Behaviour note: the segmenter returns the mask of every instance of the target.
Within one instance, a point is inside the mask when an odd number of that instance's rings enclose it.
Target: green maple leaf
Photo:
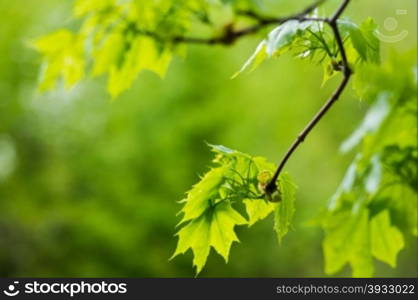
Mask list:
[[[235,211],[227,201],[223,201],[212,207],[206,210],[204,214],[190,222],[185,226],[176,234],[179,238],[177,248],[172,257],[185,253],[188,249],[192,249],[194,255],[193,264],[196,268],[196,275],[201,271],[207,260],[211,246],[224,258],[227,263],[231,246],[234,241],[239,241],[233,229],[237,225],[244,225],[248,221],[240,215],[237,211]]]
[[[276,210],[275,229],[280,239],[287,233],[294,213],[294,202],[295,186],[288,175],[284,173],[279,178],[277,195],[276,199],[282,201],[278,204],[269,202],[264,189],[271,179],[275,166],[262,157],[256,157],[219,145],[209,145],[215,154],[214,165],[187,194],[186,200],[181,201],[184,205],[180,212],[183,216],[179,224],[183,226],[177,233],[179,240],[173,258],[191,249],[194,255],[193,264],[196,268],[196,274],[200,273],[206,262],[212,246],[227,262],[232,242],[239,241],[234,231],[235,225],[246,225],[250,226],[266,217]],[[244,204],[248,219],[246,219],[231,206],[239,201]]]
[[[184,214],[180,224],[191,220],[201,216],[204,212],[210,208],[211,202],[219,201],[219,190],[225,180],[224,175],[227,170],[227,167],[223,166],[222,167],[214,168],[209,171],[202,177],[201,181],[196,184],[188,193],[187,198],[183,201],[185,204],[183,208],[180,212]]]

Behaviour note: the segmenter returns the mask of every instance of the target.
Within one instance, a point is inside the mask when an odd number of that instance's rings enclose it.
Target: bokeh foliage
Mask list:
[[[101,80],[89,81],[65,92],[61,90],[45,95],[34,93],[37,83],[37,56],[26,47],[30,40],[59,26],[71,7],[70,2],[49,0],[41,4],[0,1],[5,13],[5,24],[2,28],[0,86],[2,100],[0,112],[1,153],[0,190],[0,267],[3,275],[35,276],[193,276],[189,265],[190,257],[167,262],[175,246],[174,227],[178,220],[174,215],[180,207],[175,203],[206,169],[205,165],[210,158],[204,141],[228,144],[242,150],[277,159],[304,124],[317,109],[336,83],[332,79],[329,85],[319,90],[321,69],[287,57],[262,67],[258,72],[230,81],[229,77],[236,71],[257,43],[254,39],[245,40],[232,49],[192,47],[185,62],[175,59],[163,82],[150,73],[142,73],[139,81],[114,104],[110,105]],[[336,189],[352,157],[341,157],[336,151],[341,141],[353,131],[370,105],[367,101],[359,104],[357,95],[348,93],[301,149],[289,167],[300,188],[297,202],[298,214],[284,246],[278,248],[268,220],[239,233],[246,246],[236,246],[227,266],[217,257],[208,259],[208,267],[200,276],[317,276],[323,274],[321,247],[321,231],[315,227],[304,226],[306,221],[316,216]],[[406,242],[397,270],[378,264],[376,276],[416,276],[416,253],[413,239]],[[381,17],[379,25],[387,15],[393,15],[394,4],[361,4],[356,4],[348,14],[355,18],[353,11],[360,7]],[[401,24],[410,30],[410,38],[395,45],[383,45],[403,49],[415,47],[413,19],[410,14]],[[376,215],[377,221],[387,225],[385,212]],[[416,4],[410,1],[403,1],[412,13]],[[400,166],[394,154],[388,165]],[[299,5],[286,4],[284,10],[294,10]],[[66,75],[69,79],[78,77],[76,72]]]

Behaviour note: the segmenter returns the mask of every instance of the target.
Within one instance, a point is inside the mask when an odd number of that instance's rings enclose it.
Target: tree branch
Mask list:
[[[246,15],[257,21],[257,24],[242,29],[236,30],[231,26],[226,26],[222,35],[209,38],[178,36],[170,37],[168,40],[162,36],[155,33],[157,32],[136,30],[138,34],[143,34],[152,37],[161,42],[168,41],[175,43],[201,44],[212,45],[216,44],[225,45],[231,45],[238,39],[244,36],[257,33],[264,28],[270,25],[279,25],[290,20],[297,20],[301,22],[308,21],[324,21],[324,19],[308,17],[306,16],[312,12],[326,0],[316,0],[316,1],[298,13],[288,16],[277,18],[263,17],[251,11],[239,11],[238,13],[242,15]]]
[[[176,36],[168,38],[158,35],[156,32],[136,30],[137,34],[143,34],[152,37],[157,40],[163,42],[198,44],[215,45],[213,44],[228,45],[232,45],[238,38],[248,35],[256,33],[267,26],[275,24],[278,25],[291,20],[296,20],[300,22],[311,21],[323,22],[328,24],[332,29],[341,57],[341,64],[339,69],[343,74],[343,78],[337,89],[314,117],[302,131],[288,150],[279,164],[272,178],[265,188],[265,193],[271,195],[277,190],[277,180],[280,174],[290,157],[311,131],[339,98],[341,94],[344,90],[351,76],[352,72],[349,66],[342,38],[337,25],[338,19],[345,10],[351,0],[342,0],[342,2],[331,18],[324,18],[308,17],[307,15],[311,13],[326,0],[317,0],[300,12],[289,16],[279,18],[263,17],[251,11],[239,11],[238,13],[249,17],[257,21],[257,24],[239,30],[235,30],[232,25],[226,26],[222,35],[216,37],[208,38],[180,36]]]
[[[335,91],[314,117],[302,131],[288,150],[279,164],[272,178],[266,187],[266,193],[272,195],[277,189],[277,180],[280,174],[287,162],[294,152],[315,126],[323,117],[338,99],[344,90],[351,76],[352,72],[349,66],[343,42],[337,24],[338,19],[344,11],[351,0],[343,0],[343,2],[331,18],[323,20],[331,27],[338,46],[342,61],[341,70],[343,74],[343,79]]]

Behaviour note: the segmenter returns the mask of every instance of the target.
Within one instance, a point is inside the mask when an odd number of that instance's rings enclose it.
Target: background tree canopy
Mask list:
[[[0,1],[5,20],[1,29],[0,89],[3,100],[0,105],[0,266],[3,276],[194,276],[189,261],[194,261],[200,276],[363,276],[416,276],[417,147],[416,134],[416,2],[412,0],[391,1],[352,1],[338,24],[354,75],[342,98],[324,118],[286,165],[286,172],[280,178],[281,201],[277,204],[258,199],[261,184],[266,183],[281,156],[307,122],[339,84],[342,57],[331,31],[315,21],[290,20],[278,26],[268,16],[294,16],[312,1],[174,1],[68,1],[46,0],[40,3]],[[319,10],[309,10],[309,18],[330,16],[342,1],[331,0],[321,4]],[[175,215],[180,209],[183,213],[176,253],[187,253],[168,262],[176,247],[175,228],[180,219]],[[211,146],[216,155],[213,169],[207,170],[212,155],[204,141],[231,146],[239,152],[222,146]],[[220,256],[208,255],[210,245],[229,262],[226,266]],[[408,36],[395,42],[389,38],[406,31]],[[272,229],[273,219],[279,241],[286,235],[279,247]],[[295,201],[293,180],[299,186]],[[242,208],[230,206],[244,199]],[[178,204],[187,189],[186,203]],[[243,37],[249,29],[259,34]],[[215,218],[223,226],[213,226]],[[201,175],[202,180],[190,190]],[[196,227],[200,240],[194,235]]]

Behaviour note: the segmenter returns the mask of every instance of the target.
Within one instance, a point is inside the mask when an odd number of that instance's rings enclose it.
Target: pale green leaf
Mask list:
[[[346,18],[338,20],[338,24],[343,36],[349,36],[349,37],[354,48],[357,52],[363,61],[379,62],[379,54],[380,50],[379,41],[375,34],[377,26],[372,18],[367,19],[359,26]]]
[[[277,205],[276,203],[268,202],[267,202],[262,199],[246,199],[242,202],[244,202],[246,208],[246,212],[249,218],[248,225],[251,226],[257,222],[263,219],[264,219],[272,213],[275,209]]]
[[[375,155],[371,158],[370,165],[370,169],[364,181],[365,189],[367,193],[371,195],[377,192],[380,186],[382,178],[382,166],[380,160],[379,155]]]
[[[377,258],[395,268],[397,255],[404,247],[404,237],[408,234],[417,235],[417,190],[416,186],[418,154],[416,135],[417,110],[416,91],[416,82],[412,76],[413,72],[409,66],[415,65],[415,58],[408,54],[400,56],[391,55],[386,63],[380,66],[374,65],[365,65],[360,68],[357,89],[364,99],[374,103],[366,115],[362,124],[343,145],[346,150],[361,145],[354,161],[350,166],[343,181],[330,202],[327,215],[322,217],[322,225],[326,234],[323,245],[326,271],[329,274],[334,274],[342,269],[346,264],[350,264],[355,277],[364,277],[373,275],[372,257]],[[397,72],[401,67],[405,72]]]
[[[247,222],[239,213],[235,211],[227,201],[223,201],[212,207],[206,210],[204,214],[185,225],[177,234],[179,237],[177,248],[172,257],[185,253],[188,249],[192,249],[194,257],[193,263],[196,268],[196,274],[200,273],[205,264],[210,251],[211,246],[228,262],[229,253],[231,246],[234,241],[239,241],[234,231],[235,225],[245,225]]]
[[[74,34],[68,30],[63,29],[51,33],[45,36],[39,38],[32,42],[31,44],[37,51],[46,56],[55,55],[60,51],[64,50],[72,44],[74,40]]]
[[[302,26],[300,22],[296,20],[290,20],[280,25],[270,32],[266,41],[266,51],[269,56],[277,55],[281,53],[284,48],[292,44],[296,37]]]
[[[340,29],[341,30],[343,34],[348,34],[354,47],[360,56],[363,60],[367,60],[368,58],[368,52],[367,48],[368,46],[367,41],[358,25],[354,23],[347,19],[342,19],[338,21],[339,30]]]
[[[156,41],[149,37],[143,36],[138,36],[133,41],[129,49],[124,56],[122,65],[119,67],[115,65],[111,67],[110,72],[108,86],[108,90],[113,97],[117,96],[122,92],[130,88],[139,73],[143,70],[150,70],[163,77],[171,60],[171,52],[167,49],[161,53],[156,42]]]
[[[100,75],[104,73],[110,72],[112,68],[117,68],[120,58],[123,54],[124,36],[119,32],[113,32],[107,36],[102,46],[94,51],[94,55],[95,61],[93,70],[91,75],[95,76]]]
[[[349,261],[351,265],[353,277],[372,277],[374,272],[373,258],[371,251],[371,243],[369,218],[369,214],[368,210],[364,209],[364,211],[359,213],[360,214],[359,219],[354,232],[352,241],[352,252],[350,256]]]
[[[281,200],[278,204],[275,210],[274,229],[276,232],[279,243],[280,243],[283,237],[288,233],[295,210],[295,198],[296,186],[293,182],[290,177],[287,173],[283,173],[279,179],[279,191],[281,195]]]
[[[227,170],[225,166],[212,169],[204,175],[202,179],[187,193],[187,197],[185,200],[185,204],[182,210],[183,216],[181,223],[197,218],[200,216],[210,207],[211,203],[215,203],[215,201],[220,200],[218,197],[220,187],[224,182],[224,176]]]
[[[354,277],[370,277],[373,273],[373,269],[372,258],[370,248],[370,244],[368,216],[368,210],[364,208],[357,212],[343,211],[332,214],[323,220],[323,224],[326,232],[325,238],[323,242],[323,247],[325,262],[325,273],[332,275],[339,271],[348,263],[351,265]]]
[[[39,87],[43,91],[54,88],[57,83],[58,79],[63,78],[66,88],[69,88],[82,79],[84,75],[85,64],[84,59],[84,52],[83,37],[66,30],[60,30],[40,38],[32,42],[32,46],[44,56],[44,62]]]
[[[390,105],[388,99],[390,95],[385,92],[380,94],[379,98],[375,104],[370,108],[361,124],[347,140],[342,143],[340,150],[343,152],[347,152],[349,151],[359,144],[366,135],[376,132],[379,128],[382,123],[388,115],[390,111]]]
[[[404,247],[404,242],[403,235],[398,228],[391,225],[390,215],[388,210],[384,210],[377,215],[372,218],[371,222],[372,244],[372,252],[375,257],[380,260],[387,263],[392,267],[396,267],[396,261],[397,255]]]
[[[259,66],[266,58],[274,56],[278,56],[283,53],[290,48],[292,44],[301,33],[313,24],[312,22],[305,22],[301,23],[295,20],[290,20],[278,26],[268,34],[268,37],[259,44],[256,49],[252,55],[244,64],[241,69],[231,77],[234,78],[245,71],[251,72]]]
[[[357,173],[357,166],[359,159],[360,161],[361,156],[362,155],[358,154],[348,168],[341,183],[335,192],[330,199],[328,206],[328,211],[332,211],[336,210],[341,203],[340,202],[341,198],[344,193],[350,193],[354,185],[356,179]]]
[[[257,47],[255,51],[252,55],[244,64],[241,69],[232,76],[232,79],[235,78],[242,73],[246,71],[249,73],[256,69],[267,57],[266,46],[266,41],[262,41]]]
[[[364,38],[366,39],[367,43],[367,59],[372,62],[379,63],[380,61],[380,41],[377,36],[377,29],[378,25],[376,23],[373,19],[369,17],[360,25],[360,29]]]
[[[201,271],[209,254],[211,245],[227,262],[232,242],[238,241],[233,229],[235,225],[252,225],[256,222],[266,218],[279,204],[267,202],[264,188],[271,179],[275,166],[262,157],[253,157],[247,154],[219,145],[209,145],[215,154],[215,158],[213,161],[216,166],[204,175],[200,182],[195,185],[188,193],[181,211],[183,217],[180,222],[183,226],[177,234],[179,238],[178,246],[173,256],[184,253],[191,248],[194,254],[194,264],[197,268],[197,274]],[[287,232],[294,213],[294,197],[295,187],[287,174],[282,174],[278,183],[283,205],[279,211],[280,217],[276,225],[280,238]],[[231,205],[238,202],[244,203],[249,220],[242,217]]]
[[[81,17],[89,13],[101,11],[107,8],[112,6],[114,4],[114,0],[76,0],[74,5],[73,12],[76,17]]]
[[[193,265],[197,267],[196,273],[199,273],[205,264],[210,251],[210,235],[211,213],[208,212],[195,219],[190,222],[179,231],[176,235],[179,237],[177,247],[171,259],[180,254],[184,254],[188,249],[192,249],[194,257],[193,260]]]
[[[337,74],[337,73],[334,69],[334,68],[331,61],[327,63],[323,63],[323,78],[321,86],[324,86],[326,82],[327,82]]]
[[[215,207],[214,212],[212,218],[210,234],[211,246],[228,262],[229,253],[231,246],[234,241],[239,241],[234,231],[234,227],[237,225],[243,225],[247,224],[247,220],[231,207],[232,206],[225,201],[220,203]]]

